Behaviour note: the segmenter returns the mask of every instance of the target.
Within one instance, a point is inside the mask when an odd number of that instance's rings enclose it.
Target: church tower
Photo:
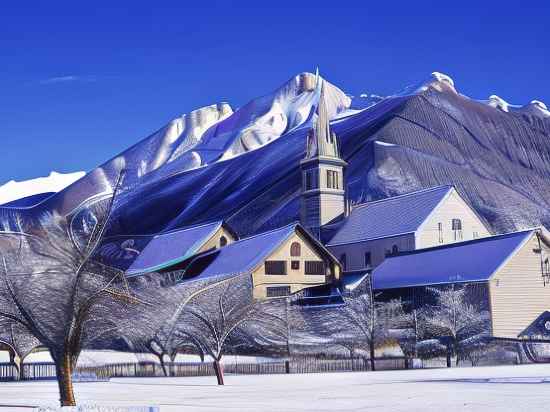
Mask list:
[[[337,138],[335,133],[331,131],[325,99],[325,90],[324,81],[316,74],[316,87],[319,98],[316,118],[308,134],[306,156],[300,163],[302,178],[302,186],[300,220],[303,226],[319,239],[321,234],[321,227],[345,212],[344,168],[348,164],[340,157]]]

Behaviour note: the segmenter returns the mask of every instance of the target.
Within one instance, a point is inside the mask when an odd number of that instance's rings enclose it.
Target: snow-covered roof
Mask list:
[[[219,276],[229,274],[242,274],[251,272],[280,245],[295,233],[297,224],[294,223],[281,228],[255,235],[232,243],[214,252],[216,255],[215,259],[201,272],[200,277],[206,277]]]
[[[333,238],[328,242],[328,246],[353,243],[415,232],[444,198],[455,189],[451,186],[440,186],[367,203],[355,206]]]
[[[503,235],[489,237],[409,252],[402,253],[396,256],[387,258],[373,272],[374,289],[380,290],[440,284],[485,281],[489,280],[498,269],[532,236],[536,229],[532,229]]]
[[[129,276],[143,273],[152,272],[177,263],[181,262],[197,253],[202,246],[211,238],[222,225],[222,220],[213,222],[175,230],[157,235],[152,239],[134,261],[126,272]]]
[[[295,233],[299,231],[310,240],[312,246],[316,248],[335,263],[337,263],[337,259],[314,238],[310,235],[297,223],[293,223],[283,227],[255,235],[232,243],[224,247],[212,252],[215,256],[207,267],[201,271],[200,276],[205,277],[220,276],[230,274],[243,274],[250,273],[259,265],[283,243]],[[192,262],[189,267],[190,272],[194,271]],[[197,259],[207,259],[209,256],[204,256]],[[199,266],[203,263],[197,262]]]

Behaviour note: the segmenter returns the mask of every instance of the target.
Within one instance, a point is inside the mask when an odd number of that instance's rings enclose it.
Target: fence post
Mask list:
[[[285,372],[286,374],[290,374],[290,364],[289,360],[285,360]]]

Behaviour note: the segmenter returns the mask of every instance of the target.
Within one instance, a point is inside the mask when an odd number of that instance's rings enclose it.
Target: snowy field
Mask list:
[[[215,385],[215,377],[183,378],[123,378],[101,383],[76,383],[76,391],[79,402],[118,406],[159,406],[161,412],[197,411],[358,411],[371,410],[396,412],[401,411],[545,411],[549,410],[550,365],[525,365],[496,367],[374,372],[370,373],[350,373],[243,376],[227,376],[227,384],[224,388]],[[57,387],[54,381],[42,382],[0,383],[0,411],[31,411],[34,405],[56,403]]]

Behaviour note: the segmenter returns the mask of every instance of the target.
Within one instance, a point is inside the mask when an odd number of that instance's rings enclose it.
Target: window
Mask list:
[[[463,236],[462,235],[462,224],[461,219],[454,218],[456,219],[452,219],[452,228],[454,235],[454,240],[462,240]]]
[[[479,233],[476,231],[474,231],[473,234],[473,239],[475,239],[479,238]]]
[[[438,224],[438,237],[439,243],[443,243],[444,242],[443,235],[443,225],[440,221]]]
[[[548,258],[547,258],[544,260],[542,277],[543,278],[544,286],[545,286],[549,283],[550,277],[550,263]]]
[[[225,236],[221,236],[220,239],[219,244],[220,242],[220,247],[222,247],[226,246],[228,242],[226,237]]]
[[[392,250],[392,255],[394,255],[398,254],[399,250],[397,245],[393,245]]]
[[[347,269],[347,257],[345,253],[344,253],[340,255],[339,261],[341,264],[344,271]]]
[[[306,261],[305,264],[305,274],[308,275],[324,275],[325,273],[325,266],[324,262],[320,261]]]
[[[315,169],[311,170],[309,170],[305,171],[305,185],[304,189],[306,190],[310,190],[314,189],[318,187],[318,171]]]
[[[296,242],[291,243],[290,254],[292,257],[296,257],[301,255],[301,247],[300,243]]]
[[[286,275],[286,261],[266,261],[265,264],[265,274],[268,275]]]
[[[294,260],[292,261],[291,262],[291,269],[294,270],[299,270],[300,268],[300,261]]]
[[[365,252],[365,267],[368,268],[371,266],[372,261],[371,252]]]
[[[291,291],[290,286],[277,286],[273,287],[267,287],[266,289],[266,293],[267,297],[279,297],[291,295],[290,294]]]
[[[336,189],[340,188],[339,187],[339,181],[338,172],[336,171],[331,170],[327,170],[327,188]]]

